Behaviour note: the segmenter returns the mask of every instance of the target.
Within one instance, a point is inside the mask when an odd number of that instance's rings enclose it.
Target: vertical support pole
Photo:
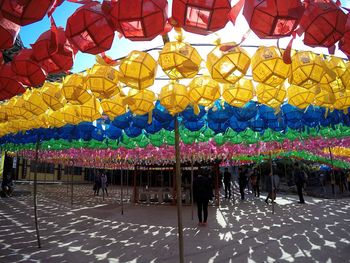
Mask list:
[[[334,170],[333,159],[333,155],[331,149],[331,147],[328,147],[331,161],[332,169],[331,180],[332,190],[332,194],[335,195],[335,177]]]
[[[133,200],[134,198],[133,202],[136,203],[137,203],[138,199],[137,197],[138,193],[137,188],[137,166],[134,167],[134,171],[133,175],[134,174],[133,178],[134,182],[134,188],[133,193],[134,195],[133,198],[134,196]]]
[[[194,220],[194,209],[193,205],[194,207],[193,192],[193,172],[194,174],[193,165],[193,157],[192,155],[191,162],[191,187],[190,191],[191,195],[191,219]]]
[[[73,207],[73,190],[74,192],[73,183],[73,173],[74,175],[73,163],[70,164],[71,178],[71,207]]]
[[[235,173],[236,169],[234,168],[235,167],[231,165],[232,177],[230,178],[234,179],[230,181],[232,181],[232,189],[231,193],[232,191],[233,204],[235,204],[235,191],[234,193],[235,189],[235,180],[234,180],[236,172]],[[231,183],[230,186],[231,188]]]
[[[121,169],[121,212],[122,216],[124,214],[123,203],[123,169]]]
[[[215,163],[215,167],[214,165],[215,171],[215,191],[216,205],[219,206],[220,204],[219,187],[219,163]]]
[[[177,200],[177,206],[178,224],[179,246],[179,259],[180,263],[184,263],[183,238],[182,214],[182,203],[181,182],[181,177],[180,154],[179,133],[179,125],[177,116],[175,116],[175,151],[176,163],[175,167],[176,172]]]
[[[39,231],[38,223],[37,206],[37,173],[38,155],[40,139],[38,135],[36,146],[35,159],[34,182],[33,196],[34,210],[34,214],[35,222],[36,234],[37,238],[38,248],[41,248],[40,234]]]
[[[274,177],[273,170],[272,159],[272,155],[270,151],[270,157],[269,155],[271,174],[271,182],[272,188],[271,192],[272,204],[272,214],[274,214],[275,210],[275,203],[274,198],[275,200],[274,185]]]

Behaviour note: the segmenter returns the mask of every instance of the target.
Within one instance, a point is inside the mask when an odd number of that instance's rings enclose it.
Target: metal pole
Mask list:
[[[184,255],[183,246],[184,248],[183,240],[183,236],[182,215],[182,203],[181,182],[181,177],[180,168],[181,170],[180,161],[180,155],[179,134],[179,125],[177,116],[175,116],[175,148],[176,164],[175,169],[176,167],[176,173],[177,205],[178,226],[179,244],[179,259],[180,263],[184,263]]]
[[[274,199],[275,195],[274,197],[274,178],[273,171],[272,158],[271,151],[270,154],[270,161],[271,177],[271,182],[272,188],[271,192],[272,206],[272,214],[274,214],[275,210],[274,203],[275,205]]]
[[[41,248],[40,234],[39,231],[38,223],[37,206],[37,170],[38,158],[38,154],[40,139],[38,135],[36,146],[35,159],[34,182],[33,197],[34,206],[34,210],[35,224],[37,238],[38,248]]]
[[[193,157],[192,155],[191,162],[191,187],[190,191],[191,195],[191,219],[194,220],[194,211],[193,202],[194,204],[193,195],[193,172],[194,174],[193,167]]]
[[[331,182],[332,188],[332,194],[335,195],[335,176],[334,172],[333,157],[332,152],[330,147],[328,147],[331,160],[332,170]]]
[[[71,205],[73,208],[73,173],[74,173],[73,169],[73,165],[72,163],[70,167],[71,175]]]
[[[122,216],[124,214],[123,205],[123,169],[121,169],[121,212]]]
[[[237,174],[235,172],[236,169],[233,169],[234,166],[231,165],[232,176],[232,180],[231,178],[232,184],[232,192],[233,204],[235,204],[235,192],[234,194],[235,188],[235,179],[234,181],[235,176],[233,175]],[[231,182],[230,183],[230,188],[231,186]]]

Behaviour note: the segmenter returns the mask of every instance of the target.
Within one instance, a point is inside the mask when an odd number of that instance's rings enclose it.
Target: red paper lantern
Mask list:
[[[78,50],[85,53],[96,54],[106,51],[110,49],[114,38],[114,30],[111,22],[102,11],[101,6],[98,2],[93,2],[82,6],[79,8],[68,18],[66,28],[66,35],[70,42],[76,46]]]
[[[1,13],[0,15],[0,49],[4,49],[11,48],[13,45],[19,32],[20,28],[20,26],[1,16]]]
[[[12,69],[19,77],[22,83],[28,86],[35,86],[43,84],[46,78],[47,74],[47,73],[39,64],[39,63],[32,59],[33,50],[29,49],[23,49],[16,55],[11,63]]]
[[[57,73],[69,70],[72,68],[75,54],[77,53],[77,51],[66,38],[64,30],[62,27],[54,28],[54,27],[49,30],[40,35],[40,36],[32,46],[33,52],[33,58],[40,63],[41,66],[49,73]]]
[[[304,14],[300,22],[300,26],[304,33],[304,38],[303,42],[307,45],[313,47],[330,47],[334,45],[337,41],[341,39],[345,31],[345,25],[347,20],[347,16],[340,8],[337,4],[330,0],[309,0],[306,6]]]
[[[25,92],[25,90],[23,86],[16,78],[16,74],[13,72],[10,64],[5,64],[0,67],[0,100],[10,99],[11,98],[16,95],[21,94]]]
[[[173,0],[172,9],[172,17],[176,22],[176,26],[181,27],[186,31],[194,33],[203,35],[207,35],[220,29],[224,28],[228,21],[228,15],[230,11],[231,7],[229,0],[208,0],[204,1],[194,0]]]
[[[347,22],[346,22],[344,35],[343,36],[339,42],[339,49],[344,52],[343,53],[349,57],[350,55],[350,14],[348,14]]]
[[[286,1],[272,0],[246,0],[244,8],[243,13],[249,25],[251,30],[260,38],[278,38],[288,36],[290,36],[297,26],[303,14],[304,10],[303,5],[300,0],[290,0]]]
[[[113,22],[115,30],[119,32],[126,38],[136,41],[145,41],[152,40],[163,32],[168,18],[167,11],[168,5],[167,0],[125,0],[111,1],[105,0],[103,3],[103,10],[110,15],[111,19]]]
[[[51,5],[57,1],[54,0],[0,0],[0,7],[2,15],[9,20],[17,24],[22,26],[30,24],[41,20],[45,15],[51,6]]]

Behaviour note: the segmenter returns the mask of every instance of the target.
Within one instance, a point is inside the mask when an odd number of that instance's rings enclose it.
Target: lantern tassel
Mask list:
[[[96,62],[101,65],[108,66],[114,66],[118,65],[118,62],[112,59],[111,57],[107,56],[105,52],[101,52],[103,53],[100,53],[100,55],[96,55],[95,58]]]
[[[198,104],[194,104],[193,106],[194,114],[197,115],[200,113],[200,109]]]
[[[245,1],[246,0],[239,0],[231,9],[228,15],[229,20],[233,23],[234,26],[236,21],[236,20],[240,12],[244,5]]]
[[[286,49],[285,50],[283,54],[283,59],[284,63],[289,64],[291,64],[292,63],[291,58],[291,51],[293,42],[296,36],[296,32],[293,32],[292,34],[292,38],[288,44]]]
[[[147,120],[148,124],[150,124],[152,123],[152,111],[151,111],[149,112],[148,113],[148,122]]]

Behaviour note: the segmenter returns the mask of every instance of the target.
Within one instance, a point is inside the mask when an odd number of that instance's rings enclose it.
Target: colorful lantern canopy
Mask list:
[[[128,86],[137,89],[142,90],[153,85],[156,73],[157,68],[157,64],[155,60],[154,60],[152,56],[145,52],[137,51],[132,51],[126,58],[121,61],[119,71],[119,80]]]
[[[103,13],[101,9],[101,5],[97,2],[92,2],[86,4],[79,8],[68,18],[66,28],[66,35],[70,42],[76,46],[76,48],[85,53],[96,54],[109,50],[111,48],[114,37],[114,30],[112,25],[107,16]]]
[[[52,28],[46,32],[42,33],[33,45],[31,45],[33,50],[33,58],[40,63],[43,68],[49,73],[57,73],[67,71],[71,69],[73,65],[75,55],[77,51],[69,41],[65,35],[65,30],[61,27],[56,28]]]
[[[60,109],[66,104],[66,100],[64,96],[63,95],[62,89],[62,85],[61,83],[49,82],[45,82],[41,89],[41,95],[44,102],[52,109],[56,111]]]
[[[208,76],[200,76],[195,78],[189,83],[188,98],[190,99],[190,103],[192,103],[197,109],[197,113],[199,113],[199,110],[198,105],[201,105],[207,107],[211,106],[214,102],[220,98],[220,87],[218,83],[210,77]]]
[[[297,107],[301,109],[304,109],[314,102],[315,94],[311,89],[307,89],[302,87],[292,85],[288,87],[287,92],[288,103],[293,106]]]
[[[242,48],[238,46],[234,43],[228,43],[224,44],[220,44],[216,47],[209,53],[207,57],[207,61],[206,65],[213,79],[219,82],[224,83],[229,83],[233,84],[235,83],[246,74],[250,64],[250,58],[247,52]]]
[[[254,81],[266,84],[272,86],[277,86],[281,84],[286,80],[290,73],[291,66],[284,63],[279,51],[278,51],[276,47],[259,47],[251,59],[252,73]]]
[[[49,109],[47,113],[47,120],[48,124],[50,127],[54,127],[58,128],[62,127],[67,124],[66,123],[64,120],[64,114],[63,112],[59,110],[57,111],[53,111]]]
[[[282,85],[275,87],[259,83],[257,86],[256,91],[258,102],[264,104],[273,108],[276,108],[280,106],[283,102],[286,96],[286,90],[284,85]]]
[[[12,120],[13,116],[15,119],[31,119],[33,116],[33,114],[27,110],[24,106],[25,105],[25,101],[23,96],[18,96],[11,98],[11,99],[6,105],[7,107],[12,108],[9,113],[11,114],[9,116]]]
[[[75,125],[81,122],[82,122],[81,116],[79,115],[80,111],[79,109],[80,105],[78,105],[66,104],[63,108],[59,110],[63,115],[63,119],[65,123]]]
[[[243,13],[248,23],[251,30],[260,38],[278,38],[288,36],[290,36],[297,26],[304,12],[304,6],[300,0],[279,1],[273,0],[246,0],[244,8]]]
[[[105,0],[103,4],[103,9],[110,17],[114,25],[114,29],[121,33],[124,37],[134,41],[148,41],[163,33],[168,18],[167,13],[168,5],[167,0],[141,0],[137,1],[121,0],[109,2]]]
[[[102,108],[100,103],[99,100],[92,96],[91,97],[91,98],[77,109],[79,109],[79,116],[80,116],[82,121],[87,121],[92,122],[102,117]]]
[[[88,70],[85,80],[86,89],[89,89],[96,97],[106,99],[104,98],[109,98],[115,95],[120,92],[121,86],[118,81],[118,71],[110,66],[106,66],[98,64],[95,64],[92,68]]]
[[[232,106],[238,107],[242,107],[254,97],[254,87],[252,81],[247,79],[241,78],[237,83],[233,85],[225,84],[223,87],[223,92],[222,96],[227,103]]]
[[[62,91],[64,96],[67,101],[73,104],[81,104],[81,105],[85,103],[91,98],[91,94],[86,90],[84,85],[83,85],[85,80],[83,76],[80,74],[73,74],[65,77],[62,84]]]
[[[206,1],[190,0],[173,0],[172,7],[172,18],[174,19],[174,23],[176,27],[182,27],[186,31],[194,33],[203,35],[207,35],[225,27],[228,21],[228,15],[231,9],[231,5],[229,0],[210,0]]]
[[[289,83],[295,85],[307,88],[310,88],[319,83],[321,80],[325,70],[324,68],[324,64],[322,60],[319,56],[312,52],[308,51],[301,51],[303,52],[298,52],[292,56],[292,62],[291,69],[292,67],[291,73],[289,77]]]
[[[41,95],[41,94],[40,90],[36,89],[32,89],[34,90],[27,90],[25,94],[23,96],[24,102],[25,100],[24,107],[25,109],[30,112],[34,115],[37,116],[44,113],[48,108],[48,106],[44,101]]]
[[[335,96],[334,108],[340,110],[347,110],[350,106],[350,90],[346,90],[343,92],[338,92],[334,94]]]
[[[321,89],[320,90],[316,92],[315,96],[314,105],[327,108],[333,108],[333,106],[335,102],[336,99],[334,93]]]
[[[137,91],[139,90],[130,89],[130,90],[127,97],[125,97],[124,102],[125,105],[128,105],[130,110],[135,114],[139,115],[143,115],[149,113],[153,110],[156,97],[153,91],[147,90]]]
[[[348,13],[347,18],[346,24],[345,26],[345,30],[343,36],[340,40],[338,45],[340,50],[346,55],[349,57],[350,55],[350,16]]]
[[[0,12],[0,49],[7,49],[12,47],[15,41],[20,29],[20,26],[10,21],[2,16]]]
[[[30,49],[23,49],[14,57],[12,62],[11,63],[12,70],[20,77],[22,83],[28,86],[35,86],[43,84],[47,76],[47,72],[35,61],[32,58],[33,51]]]
[[[0,67],[0,100],[10,99],[14,96],[25,92],[25,88],[23,86],[18,80],[15,73],[12,70],[12,68],[10,64],[5,64],[1,66]]]
[[[124,103],[124,99],[125,95],[122,93],[120,93],[110,99],[104,99],[101,101],[101,105],[104,113],[112,119],[125,113],[126,113],[126,107]]]
[[[347,16],[341,9],[337,4],[332,1],[326,0],[313,0],[308,2],[305,11],[302,18],[300,22],[300,26],[304,33],[304,44],[314,47],[320,46],[323,47],[330,47],[334,45],[337,41],[341,39],[345,31],[345,25],[347,20]]]
[[[178,83],[174,82],[163,87],[160,92],[159,98],[161,105],[162,105],[168,110],[170,114],[174,115],[178,113],[183,111],[189,104],[190,100],[188,92],[187,87]]]
[[[176,41],[172,42],[167,42],[160,53],[158,61],[159,64],[163,70],[169,77],[171,79],[192,78],[197,75],[199,70],[202,59],[196,49],[189,44],[185,43],[181,41]]]
[[[57,1],[53,0],[2,0],[0,3],[0,9],[3,16],[12,22],[22,26],[30,24],[39,21],[44,17],[51,5],[52,5]]]

